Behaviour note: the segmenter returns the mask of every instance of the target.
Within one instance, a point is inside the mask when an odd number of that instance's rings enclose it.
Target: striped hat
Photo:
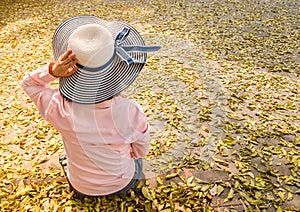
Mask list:
[[[105,21],[93,16],[77,16],[68,19],[59,25],[54,34],[52,46],[55,60],[57,60],[67,49],[71,49],[75,53],[78,60],[78,70],[72,75],[68,77],[61,77],[59,83],[59,89],[61,94],[66,98],[74,102],[82,104],[94,104],[102,102],[116,95],[128,87],[137,77],[146,62],[147,52],[151,52],[159,50],[161,46],[146,46],[141,36],[136,29],[124,22],[111,22]]]

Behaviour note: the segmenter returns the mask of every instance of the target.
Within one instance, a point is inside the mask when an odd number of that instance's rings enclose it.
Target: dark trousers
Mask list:
[[[133,178],[126,187],[125,187],[119,191],[116,192],[109,195],[119,195],[123,194],[129,190],[133,188],[134,189],[137,185],[140,180],[145,180],[145,177],[142,171],[143,167],[143,162],[142,158],[139,158],[134,160],[135,164],[135,172]],[[93,196],[84,194],[76,190],[71,184],[68,179],[67,174],[65,170],[66,162],[65,164],[62,158],[61,160],[62,156],[61,155],[60,159],[60,163],[63,169],[68,182],[69,183],[70,191],[73,191],[76,198],[82,199],[86,197],[90,197],[95,198],[100,196]]]

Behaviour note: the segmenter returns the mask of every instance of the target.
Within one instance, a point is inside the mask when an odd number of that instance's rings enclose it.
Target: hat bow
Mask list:
[[[133,59],[128,53],[131,52],[140,52],[142,53],[153,52],[158,50],[162,47],[158,46],[150,46],[130,45],[123,45],[126,39],[130,32],[130,29],[126,27],[124,27],[118,34],[116,37],[115,42],[115,46],[116,54],[120,57],[122,61],[125,61],[128,65],[133,64],[145,64],[146,62],[146,58],[142,61],[138,61]]]

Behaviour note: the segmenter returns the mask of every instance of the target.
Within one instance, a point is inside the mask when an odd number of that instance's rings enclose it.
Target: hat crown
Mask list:
[[[68,43],[69,48],[75,53],[79,64],[86,67],[92,68],[96,68],[101,66],[105,64],[113,57],[114,53],[114,40],[109,30],[98,24],[86,24],[75,29],[69,38]]]

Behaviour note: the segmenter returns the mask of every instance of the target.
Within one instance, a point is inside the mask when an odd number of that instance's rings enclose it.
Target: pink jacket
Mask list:
[[[133,159],[147,156],[150,143],[149,127],[146,117],[141,108],[137,103],[131,100],[117,96],[110,100],[98,104],[88,105],[78,104],[64,99],[57,89],[53,89],[47,84],[57,79],[48,73],[49,64],[25,76],[22,84],[25,91],[36,105],[41,115],[57,129],[61,133],[67,158],[68,178],[73,187],[82,193],[89,195],[106,195],[120,190],[126,186],[131,180],[134,174],[135,168]]]

